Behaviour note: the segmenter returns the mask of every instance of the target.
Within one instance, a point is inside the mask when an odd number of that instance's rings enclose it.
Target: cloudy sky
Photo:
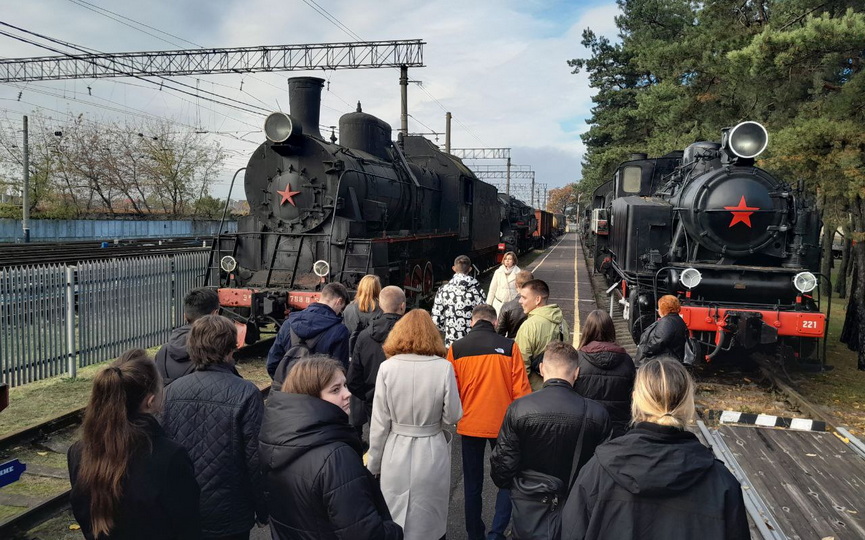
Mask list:
[[[572,75],[565,61],[589,54],[580,44],[582,29],[591,28],[598,34],[614,37],[616,8],[614,1],[540,0],[455,1],[379,0],[241,0],[1,0],[0,21],[82,47],[108,52],[339,42],[362,40],[424,39],[424,67],[410,69],[409,104],[409,132],[444,132],[446,110],[454,114],[452,142],[453,147],[511,148],[512,163],[533,167],[537,182],[556,187],[579,180],[582,145],[578,136],[587,129],[591,93],[584,74]],[[170,91],[131,78],[0,84],[0,121],[19,124],[22,113],[56,117],[71,113],[98,121],[154,116],[197,128],[229,151],[230,157],[211,193],[225,197],[232,172],[245,165],[249,154],[262,139],[263,116],[240,111]],[[365,111],[380,117],[399,129],[399,70],[381,69],[179,77],[175,80],[255,106],[289,110],[285,78],[312,74],[329,80],[323,94],[321,125],[336,125],[341,114],[352,111],[359,100]],[[0,35],[0,56],[7,58],[50,55],[55,53]],[[2,25],[1,30],[42,41]]]

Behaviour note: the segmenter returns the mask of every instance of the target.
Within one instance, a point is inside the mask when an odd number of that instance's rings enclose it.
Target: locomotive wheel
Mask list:
[[[435,283],[434,278],[433,267],[431,262],[427,261],[424,268],[423,272],[422,289],[422,293],[424,297],[428,297],[432,294],[434,283]]]
[[[410,273],[406,275],[404,282],[404,286],[407,304],[412,305],[417,305],[421,297],[423,290],[423,272],[420,265],[416,264],[413,268]]]
[[[639,344],[641,336],[646,328],[655,322],[654,312],[641,312],[638,300],[639,294],[639,288],[633,287],[628,296],[629,312],[628,326],[635,344]]]

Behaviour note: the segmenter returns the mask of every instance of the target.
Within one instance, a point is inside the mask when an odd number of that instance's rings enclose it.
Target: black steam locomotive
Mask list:
[[[655,308],[658,297],[668,294],[677,295],[683,305],[681,314],[690,331],[688,359],[710,359],[720,351],[741,348],[747,349],[783,342],[799,355],[810,356],[825,333],[826,319],[819,309],[819,236],[821,224],[812,199],[804,192],[804,185],[790,186],[754,165],[755,159],[765,148],[769,139],[764,127],[754,122],[744,122],[722,132],[722,143],[700,142],[655,159],[639,153],[619,166],[613,179],[594,190],[587,243],[595,256],[595,270],[604,274],[613,292],[620,289],[624,316],[636,343],[646,327],[656,320]]]
[[[251,214],[238,220],[238,233],[219,236],[211,254],[210,286],[218,286],[221,305],[247,330],[246,343],[257,341],[260,324],[283,321],[287,309],[301,309],[315,300],[323,282],[338,281],[353,289],[364,274],[378,274],[384,283],[402,285],[414,301],[431,296],[436,279],[448,277],[454,257],[467,253],[480,270],[492,266],[507,246],[500,238],[502,221],[510,223],[510,215],[504,216],[495,187],[479,180],[458,158],[442,152],[422,136],[402,136],[393,144],[389,124],[360,110],[342,116],[339,122],[340,144],[323,139],[319,131],[320,97],[324,79],[303,77],[289,79],[290,114],[274,113],[265,120],[266,140],[249,159],[245,174],[245,190]]]

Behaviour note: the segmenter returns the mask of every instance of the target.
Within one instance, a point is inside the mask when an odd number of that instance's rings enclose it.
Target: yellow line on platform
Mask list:
[[[579,282],[578,268],[579,250],[579,237],[575,246],[574,273],[575,286],[574,295],[574,312],[573,345],[576,349],[578,347],[581,335],[581,328],[579,308],[579,296],[578,292]]]

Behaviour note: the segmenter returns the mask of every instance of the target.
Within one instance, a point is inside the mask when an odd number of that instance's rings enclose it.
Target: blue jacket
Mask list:
[[[312,303],[305,310],[293,312],[280,328],[279,332],[268,354],[267,367],[268,372],[272,378],[285,352],[292,347],[290,333],[290,328],[302,339],[311,338],[324,332],[321,338],[316,345],[314,353],[328,355],[342,362],[347,370],[349,361],[349,330],[342,322],[342,318],[334,312],[332,308],[322,303]]]

